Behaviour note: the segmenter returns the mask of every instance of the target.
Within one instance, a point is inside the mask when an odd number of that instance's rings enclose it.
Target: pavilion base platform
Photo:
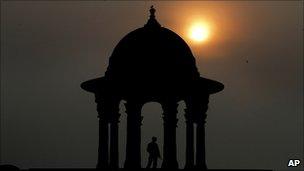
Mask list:
[[[142,168],[140,169],[121,169],[123,168],[117,169],[107,169],[85,168],[44,168],[46,169],[40,168],[36,168],[34,169],[29,169],[27,170],[39,171],[48,170],[46,171],[59,170],[64,170],[68,171],[69,170],[86,171],[91,171],[95,170],[104,171],[271,171],[273,170],[261,169],[206,169],[208,170],[200,169],[161,169],[163,168],[151,169]]]

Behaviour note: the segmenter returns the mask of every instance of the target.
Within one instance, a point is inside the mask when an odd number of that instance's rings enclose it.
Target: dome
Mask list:
[[[189,47],[181,37],[172,31],[164,27],[161,27],[155,18],[153,9],[152,7],[150,18],[145,26],[135,30],[126,35],[118,44],[115,48],[109,60],[109,65],[105,75],[106,77],[116,81],[122,81],[127,80],[136,83],[141,80],[145,80],[145,83],[152,84],[159,81],[168,83],[191,80],[200,77],[195,64],[195,59]]]
[[[198,78],[199,76],[195,63],[195,59],[190,49],[184,40],[174,32],[166,28],[158,26],[159,27],[154,27],[148,25],[135,30],[125,36],[118,44],[115,48],[109,60],[109,65],[107,70],[105,76],[117,80],[122,80],[126,79],[134,81],[143,80],[148,81],[149,83],[161,81],[173,82]]]
[[[150,17],[148,21],[144,26],[129,33],[124,37],[120,41],[114,49],[109,59],[109,64],[104,77],[99,78],[88,81],[82,84],[82,88],[88,91],[94,92],[99,91],[107,92],[110,90],[118,94],[141,95],[142,93],[148,96],[153,96],[173,94],[173,95],[182,94],[193,93],[192,91],[202,90],[200,92],[211,94],[222,90],[224,85],[218,82],[201,77],[196,66],[195,59],[188,45],[179,35],[168,29],[160,25],[155,18],[155,8],[150,8]]]

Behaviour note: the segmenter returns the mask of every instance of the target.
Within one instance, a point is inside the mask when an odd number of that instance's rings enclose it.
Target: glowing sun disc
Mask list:
[[[189,35],[190,39],[191,39],[196,42],[202,42],[206,41],[209,37],[210,33],[208,26],[200,23],[196,23],[192,25],[189,30]]]

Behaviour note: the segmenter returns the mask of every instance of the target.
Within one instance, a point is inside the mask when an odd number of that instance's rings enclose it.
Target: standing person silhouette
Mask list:
[[[157,138],[153,136],[152,139],[152,141],[148,144],[147,148],[147,152],[149,153],[148,163],[146,167],[146,168],[150,168],[153,161],[153,167],[151,168],[155,169],[157,166],[157,162],[158,158],[161,158],[159,148],[156,142],[157,140]]]

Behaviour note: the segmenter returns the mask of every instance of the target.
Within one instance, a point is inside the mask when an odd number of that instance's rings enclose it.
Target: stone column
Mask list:
[[[163,154],[163,159],[162,168],[169,168],[174,169],[178,168],[177,158],[176,153],[176,134],[177,120],[176,116],[177,112],[177,106],[178,106],[177,102],[173,101],[170,101],[162,103],[163,112],[164,128],[164,135]]]
[[[98,151],[98,155],[97,168],[107,168],[109,167],[108,162],[108,155],[109,157],[108,150],[108,127],[109,121],[107,116],[103,109],[104,103],[104,101],[103,100],[99,98],[97,94],[95,94],[95,101],[97,104],[97,109],[99,121],[99,136]]]
[[[205,129],[206,117],[207,117],[206,113],[208,108],[209,96],[210,95],[205,95],[195,100],[194,104],[195,108],[194,112],[195,116],[195,123],[197,124],[196,133],[196,165],[195,167],[199,169],[203,169],[205,170],[207,169],[205,153]]]
[[[186,161],[185,168],[194,168],[194,124],[193,119],[191,113],[192,113],[190,109],[186,108],[188,109],[185,109],[186,115],[185,113],[186,125]]]
[[[99,120],[99,142],[98,157],[98,161],[97,168],[109,168],[114,169],[118,168],[118,132],[119,110],[119,99],[112,97],[104,96],[98,95],[100,94],[95,94],[95,100],[97,104],[97,108]],[[109,143],[109,125],[110,127],[110,146]],[[110,147],[110,155],[109,152],[109,145]]]
[[[127,116],[127,133],[126,154],[126,158],[124,166],[125,168],[129,168],[136,169],[141,168],[141,123],[142,119],[141,112],[142,104],[132,101],[127,101],[127,103],[125,104]]]
[[[112,115],[110,123],[110,168],[113,169],[118,169],[119,165],[119,158],[118,141],[118,133],[119,129],[118,125],[119,121],[119,116],[120,116],[118,112],[119,112],[119,103],[115,104],[112,105],[114,105],[110,113]]]
[[[99,140],[98,153],[98,157],[97,168],[108,168],[108,122],[101,118],[99,118]]]
[[[205,155],[205,121],[206,115],[204,115],[203,119],[201,119],[197,122],[196,139],[196,168],[203,169],[207,169]]]

